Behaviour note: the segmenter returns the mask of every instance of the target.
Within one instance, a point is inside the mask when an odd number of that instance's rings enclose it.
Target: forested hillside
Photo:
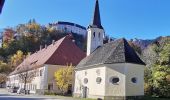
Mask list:
[[[34,20],[30,20],[28,23],[24,24],[20,24],[15,27],[9,28],[5,28],[3,32],[3,39],[2,48],[0,48],[0,62],[1,60],[0,67],[0,73],[2,73],[9,74],[11,71],[12,70],[21,63],[26,56],[39,50],[41,45],[42,48],[46,46],[44,45],[48,45],[51,44],[53,40],[57,41],[59,39],[69,34],[72,34],[75,40],[76,45],[82,49],[83,50],[85,50],[86,42],[84,37],[75,33],[67,33],[63,31],[58,31],[55,29],[45,26],[39,24]],[[6,71],[4,71],[4,68],[6,68]],[[9,66],[9,71],[8,69]]]

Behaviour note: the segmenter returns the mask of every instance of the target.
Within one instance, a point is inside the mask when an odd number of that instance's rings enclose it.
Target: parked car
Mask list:
[[[9,92],[13,93],[17,93],[17,89],[18,91],[19,87],[11,87],[9,90]]]
[[[6,85],[7,90],[8,90],[12,87],[8,85],[7,87]]]
[[[17,92],[17,94],[25,94],[26,91],[26,94],[30,94],[30,90],[24,90],[24,88],[19,88]]]
[[[17,92],[17,94],[25,93],[24,92],[25,90],[23,88],[19,88]]]

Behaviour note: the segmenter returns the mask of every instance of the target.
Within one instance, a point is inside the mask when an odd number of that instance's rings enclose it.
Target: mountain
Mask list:
[[[156,62],[157,59],[159,59],[158,51],[159,53],[165,45],[165,44],[170,43],[170,36],[162,37],[162,36],[157,38],[153,40],[152,41],[149,45],[148,43],[148,46],[144,49],[142,51],[142,57],[145,62],[147,65],[147,66],[151,66],[152,64]],[[144,41],[143,43],[145,43]]]
[[[141,47],[142,51],[143,50],[149,45],[155,41],[155,39],[145,39],[147,40],[139,39],[135,38],[133,41],[133,43]]]

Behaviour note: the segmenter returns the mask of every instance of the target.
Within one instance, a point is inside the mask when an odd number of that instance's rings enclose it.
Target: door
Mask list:
[[[83,98],[87,98],[87,87],[85,87],[87,86],[83,87]]]

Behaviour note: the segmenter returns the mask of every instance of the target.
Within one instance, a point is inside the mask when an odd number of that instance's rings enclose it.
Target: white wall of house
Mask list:
[[[27,83],[26,85],[26,89],[31,91],[29,92],[31,93],[36,93],[37,90],[40,90],[45,88],[41,86],[45,83],[46,83],[47,79],[45,78],[47,71],[44,69],[47,67],[43,66],[45,67],[42,67],[35,69],[36,73],[36,75],[33,79],[31,83]],[[13,86],[20,87],[24,88],[24,83],[21,82],[19,76],[19,74],[17,74],[9,76],[9,79],[7,83],[8,86]]]
[[[56,82],[54,77],[54,73],[60,68],[65,66],[59,65],[46,65],[48,64],[45,65],[42,67],[35,69],[36,73],[36,78],[35,76],[31,83],[27,83],[26,88],[28,90],[30,90],[30,93],[35,93],[39,91],[39,92],[43,93],[48,90],[54,92],[61,92],[58,89],[57,85],[56,87]],[[22,83],[19,81],[19,77],[17,76],[20,74],[15,74],[17,75],[13,75],[9,76],[9,79],[11,80],[7,81],[7,85],[9,86],[13,86],[20,87],[24,88],[24,83]]]

